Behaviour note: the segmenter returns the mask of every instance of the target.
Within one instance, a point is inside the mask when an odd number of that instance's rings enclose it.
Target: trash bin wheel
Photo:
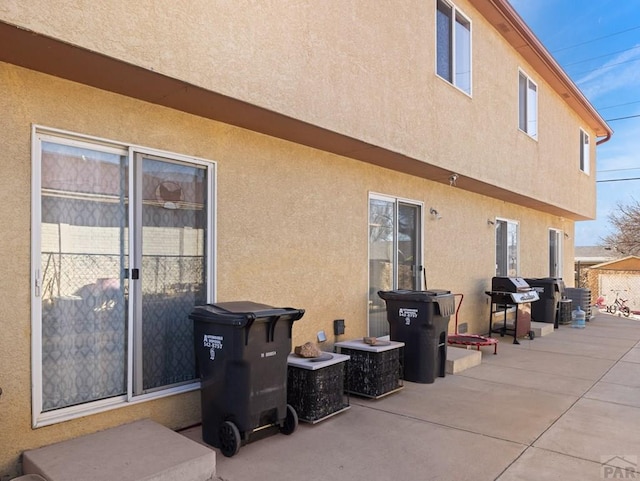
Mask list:
[[[298,418],[297,414],[295,410],[291,405],[287,404],[286,409],[286,416],[283,423],[280,427],[280,432],[286,435],[290,435],[296,430],[298,423]]]
[[[238,453],[241,445],[241,438],[239,430],[233,422],[229,421],[225,421],[220,425],[219,432],[220,450],[224,456],[231,457]]]
[[[529,334],[529,339],[532,340],[535,338],[535,333],[532,329],[530,332],[529,330],[528,336]]]

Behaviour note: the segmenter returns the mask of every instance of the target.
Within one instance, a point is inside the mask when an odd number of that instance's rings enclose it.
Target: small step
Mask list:
[[[482,356],[482,352],[474,348],[464,348],[448,346],[447,350],[446,371],[447,374],[456,374],[470,368],[475,367],[481,364]],[[492,351],[494,347],[490,347]]]
[[[23,452],[23,473],[28,474],[37,474],[49,481],[141,481],[209,481],[215,478],[216,459],[214,451],[151,420],[142,420],[28,451]]]
[[[548,335],[554,333],[554,327],[553,323],[549,323],[537,322],[531,321],[531,329],[534,333],[535,337],[540,337]]]

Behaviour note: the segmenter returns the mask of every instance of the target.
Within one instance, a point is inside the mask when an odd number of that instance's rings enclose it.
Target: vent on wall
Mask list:
[[[502,33],[506,33],[511,31],[511,29],[504,23],[499,23],[498,25],[497,23],[497,27]]]

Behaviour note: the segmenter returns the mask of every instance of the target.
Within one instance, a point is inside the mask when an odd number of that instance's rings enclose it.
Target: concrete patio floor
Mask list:
[[[262,481],[315,480],[456,480],[555,480],[640,479],[640,474],[625,472],[621,469],[637,470],[640,451],[640,321],[599,313],[583,330],[562,326],[551,335],[513,345],[510,337],[501,338],[497,356],[490,348],[483,348],[482,365],[435,381],[434,385],[405,382],[404,390],[377,400],[350,397],[351,409],[315,425],[301,423],[291,437],[277,434],[242,447],[234,458],[226,458],[217,452],[217,476],[226,481],[242,481],[258,478]],[[201,429],[197,427],[183,432],[187,437],[201,442]]]

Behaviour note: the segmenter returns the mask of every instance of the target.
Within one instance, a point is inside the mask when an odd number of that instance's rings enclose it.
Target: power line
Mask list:
[[[583,71],[572,74],[573,76],[580,75],[610,68],[628,63],[635,62],[640,60],[640,56],[636,58],[632,59],[622,62],[612,64],[585,71]]]
[[[605,107],[601,107],[596,110],[602,111],[600,110],[603,110],[613,108],[630,105],[633,104],[640,103],[640,100],[636,101],[633,101],[615,105]]]
[[[564,47],[553,51],[550,53],[554,53],[566,50],[580,46],[597,41],[603,39],[618,35],[634,30],[640,29],[640,26],[636,26],[625,30],[620,31],[604,36],[596,38],[577,44],[570,46]]]
[[[621,117],[612,119],[605,119],[606,122],[610,122],[615,121],[629,119],[636,118],[640,117],[640,113],[639,115],[634,115],[625,117]]]
[[[640,169],[640,167],[634,167],[630,168],[612,169],[598,170],[597,173],[612,172],[625,171],[632,170],[636,170]]]
[[[598,56],[589,58],[582,60],[564,64],[562,65],[565,67],[581,63],[583,63],[605,57],[621,53],[628,52],[628,51],[640,48],[640,45],[636,45],[636,46],[626,49],[613,52]]]
[[[640,180],[640,177],[637,177],[633,178],[628,178],[618,179],[600,180],[595,181],[598,183],[612,182],[631,181],[636,180]]]

